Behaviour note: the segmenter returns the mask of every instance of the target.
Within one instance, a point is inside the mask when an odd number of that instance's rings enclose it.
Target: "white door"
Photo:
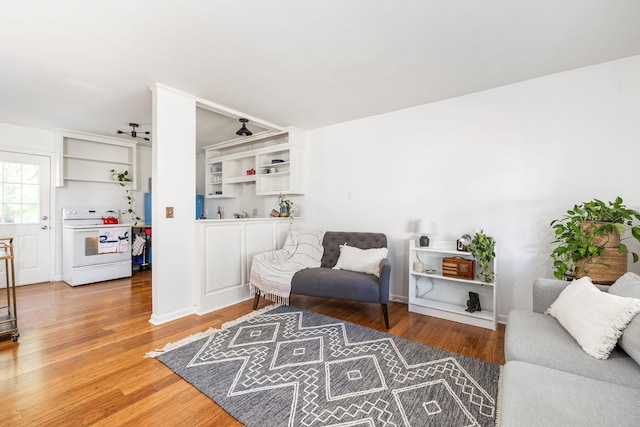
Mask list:
[[[0,151],[0,237],[13,237],[15,278],[18,285],[50,281],[50,244],[51,240],[50,221],[50,157]],[[0,261],[0,270],[4,278],[4,263]]]

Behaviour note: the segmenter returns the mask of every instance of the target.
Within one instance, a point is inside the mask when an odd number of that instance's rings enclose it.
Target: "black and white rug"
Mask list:
[[[217,403],[233,417],[248,426],[339,426],[343,427],[404,426],[494,426],[500,366],[428,346],[368,328],[288,306],[275,306],[271,310],[251,314],[185,344],[171,345],[157,353],[150,353]]]

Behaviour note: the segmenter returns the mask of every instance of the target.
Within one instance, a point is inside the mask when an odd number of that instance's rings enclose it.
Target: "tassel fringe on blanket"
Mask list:
[[[289,297],[287,297],[271,293],[267,293],[261,290],[256,286],[251,283],[249,285],[250,289],[250,293],[253,297],[255,294],[259,294],[266,299],[275,303],[279,305],[289,305]]]
[[[175,342],[168,343],[162,348],[147,352],[144,357],[147,358],[155,358],[164,353],[186,345],[190,343],[209,336],[259,315],[270,311],[280,306],[282,304],[274,304],[258,310],[253,311],[237,319],[225,323],[219,328],[210,328],[204,331],[194,334]]]
[[[317,231],[292,231],[288,235],[282,249],[256,254],[253,259],[250,274],[250,290],[252,295],[259,294],[263,296],[268,300],[281,304],[288,305],[292,279],[296,272],[308,268],[320,267],[324,249],[322,243],[325,232]]]

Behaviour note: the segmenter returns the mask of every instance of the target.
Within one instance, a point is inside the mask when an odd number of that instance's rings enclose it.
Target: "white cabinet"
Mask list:
[[[136,189],[136,144],[132,142],[122,141],[114,138],[73,132],[58,133],[58,173],[57,186],[63,186],[66,181],[77,181],[111,183],[118,183],[113,178],[111,173],[112,169],[119,173],[126,170],[131,180],[132,189]]]
[[[197,274],[200,285],[197,306],[197,314],[203,314],[250,298],[248,283],[252,261],[255,254],[281,248],[289,231],[301,229],[302,218],[264,218],[257,219],[206,220],[197,221],[198,251],[198,261]]]
[[[243,146],[235,146],[230,149],[220,149],[216,147],[209,147],[205,149],[205,179],[206,191],[205,198],[232,198],[241,196],[241,185],[249,183],[255,183],[255,195],[305,194],[303,134],[298,131],[288,130],[260,138],[252,138]],[[228,153],[231,149],[235,152]]]
[[[415,240],[410,240],[409,245],[408,269],[409,283],[409,311],[441,318],[495,330],[497,325],[497,313],[496,309],[497,291],[497,283],[487,283],[477,280],[446,277],[442,275],[442,260],[446,257],[461,257],[466,259],[473,260],[472,256],[469,252],[416,246]],[[481,310],[472,313],[466,311],[470,291],[479,294]],[[424,264],[425,272],[418,272],[414,270],[414,262],[420,262]],[[496,272],[496,260],[494,257],[493,266],[493,271]]]

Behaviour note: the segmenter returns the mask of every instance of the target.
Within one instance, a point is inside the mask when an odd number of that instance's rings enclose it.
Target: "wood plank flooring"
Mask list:
[[[203,316],[194,315],[158,326],[148,323],[151,313],[151,273],[145,270],[131,278],[72,288],[63,282],[46,283],[19,287],[17,297],[20,338],[18,343],[12,342],[9,335],[0,338],[0,426],[124,426],[236,426],[241,425],[212,401],[155,359],[142,358],[146,352],[210,327],[216,327],[250,312],[252,308],[252,299]],[[504,325],[493,331],[411,313],[404,304],[390,303],[389,310],[391,328],[389,333],[494,363],[503,363]],[[299,296],[293,296],[291,303],[298,307],[385,331],[379,305]],[[260,308],[269,304],[261,300]]]

